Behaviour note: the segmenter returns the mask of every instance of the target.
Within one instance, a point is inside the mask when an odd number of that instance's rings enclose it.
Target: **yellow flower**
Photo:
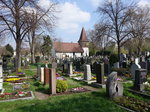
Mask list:
[[[6,81],[13,81],[20,80],[20,78],[10,78],[6,79]]]

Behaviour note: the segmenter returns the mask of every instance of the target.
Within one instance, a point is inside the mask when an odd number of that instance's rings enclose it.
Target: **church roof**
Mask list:
[[[84,27],[83,26],[80,37],[79,42],[88,42],[88,41]]]
[[[55,42],[53,43],[54,47],[54,48],[56,52],[69,53],[74,53],[72,52],[78,53],[82,53],[83,51],[83,50],[79,44],[77,43],[69,43],[59,42]]]

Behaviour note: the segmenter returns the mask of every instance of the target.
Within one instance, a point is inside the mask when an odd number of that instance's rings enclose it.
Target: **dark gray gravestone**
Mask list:
[[[123,87],[122,83],[121,83],[117,81],[117,72],[113,72],[108,76],[106,84],[106,91],[107,95],[111,98],[121,96],[123,95]]]
[[[96,66],[96,82],[102,84],[104,84],[104,64],[102,63],[98,64]]]
[[[147,70],[145,69],[138,69],[140,70],[136,70],[135,73],[136,73],[135,78],[134,85],[134,89],[138,91],[144,91],[145,88],[144,87],[143,83],[147,81]]]
[[[139,65],[140,65],[142,69],[147,69],[147,65],[146,62],[140,62]]]
[[[37,68],[37,75],[39,81],[41,78],[41,65],[38,65]]]
[[[147,70],[150,71],[150,60],[147,60]]]
[[[106,64],[104,64],[104,75],[108,76],[110,73],[110,64],[108,63]]]
[[[127,68],[127,63],[128,62],[124,61],[122,63],[122,68]]]

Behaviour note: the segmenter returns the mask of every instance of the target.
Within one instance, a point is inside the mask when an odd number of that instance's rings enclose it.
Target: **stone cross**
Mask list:
[[[113,72],[108,76],[106,84],[106,91],[107,95],[111,98],[121,96],[123,95],[123,87],[122,83],[121,83],[117,81],[117,72]]]
[[[91,80],[91,66],[89,65],[85,65],[84,74],[84,80],[88,80],[87,81]]]
[[[50,77],[49,86],[50,90],[50,94],[56,94],[56,69],[54,68],[51,69]]]

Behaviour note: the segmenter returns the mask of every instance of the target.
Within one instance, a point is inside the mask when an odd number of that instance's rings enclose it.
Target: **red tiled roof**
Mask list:
[[[83,50],[79,44],[77,43],[70,43],[58,42],[54,42],[53,44],[54,46],[54,50],[55,48],[56,52],[69,53],[74,53],[72,52],[78,53],[82,53],[83,51]]]

